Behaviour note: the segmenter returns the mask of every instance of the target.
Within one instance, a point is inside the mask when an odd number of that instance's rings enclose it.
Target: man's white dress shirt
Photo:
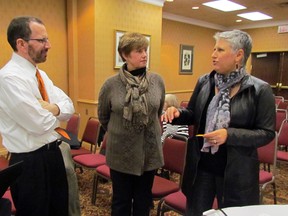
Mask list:
[[[59,126],[59,121],[67,121],[74,112],[74,107],[70,98],[60,89],[54,85],[45,72],[38,69],[44,81],[46,90],[48,94],[50,102],[57,105],[60,110],[60,114],[55,117],[52,113],[47,110],[42,108],[38,100],[41,99],[41,95],[38,86],[36,75],[36,67],[27,60],[14,52],[11,59],[0,71],[0,131],[3,144],[9,152],[16,153],[20,153],[33,151],[48,143],[55,141],[60,135],[53,130]]]

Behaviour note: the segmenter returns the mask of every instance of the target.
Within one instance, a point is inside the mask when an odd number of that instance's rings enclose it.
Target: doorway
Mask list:
[[[284,51],[282,52],[257,52],[251,54],[252,58],[252,72],[251,70],[252,75],[257,77],[269,83],[271,86],[275,95],[283,96],[286,99],[288,99],[288,51]]]

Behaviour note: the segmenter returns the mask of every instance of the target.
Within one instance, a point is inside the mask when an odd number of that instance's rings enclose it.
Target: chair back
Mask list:
[[[275,181],[276,171],[277,150],[278,144],[278,137],[277,132],[275,132],[275,136],[273,140],[271,142],[264,146],[257,148],[259,161],[261,164],[259,172],[259,180],[260,198],[259,202],[263,204],[263,197],[265,192],[265,188],[270,184],[272,185],[273,189],[274,200],[274,204],[277,204],[276,189],[276,185]],[[271,169],[272,166],[272,171]]]
[[[189,125],[188,127],[188,131],[189,137],[192,137],[194,132],[194,125]]]
[[[288,111],[284,109],[276,109],[276,124],[275,129],[278,133],[279,131],[282,123],[286,118],[287,120],[287,115],[288,115],[287,113]]]
[[[275,132],[275,136],[273,140],[268,143],[267,145],[259,147],[257,150],[258,152],[258,159],[260,163],[268,164],[272,165],[276,165],[276,161],[277,147],[277,142],[278,138],[277,136],[277,132]],[[274,168],[273,169],[274,171]]]
[[[104,152],[105,153],[107,142],[107,138],[108,134],[106,131],[105,134],[104,134],[102,142],[100,148],[100,152]]]
[[[279,109],[284,109],[288,110],[288,100],[283,100],[285,101],[280,101],[277,107]]]
[[[180,103],[180,107],[183,108],[187,108],[189,101],[181,101]]]
[[[95,153],[96,152],[96,148],[99,135],[100,127],[101,125],[98,119],[94,117],[90,117],[87,122],[83,135],[81,140],[81,144],[84,142],[86,142],[90,144],[90,151]]]
[[[276,109],[277,108],[280,102],[284,101],[284,97],[282,96],[274,96],[275,100]]]
[[[9,165],[9,161],[6,157],[2,156],[0,156],[0,171],[8,167]]]
[[[187,138],[183,136],[178,135],[174,135],[171,137],[172,136],[167,136],[164,140],[163,146],[164,164],[163,168],[168,170],[179,174],[182,175],[184,170],[185,161],[187,145]]]
[[[80,114],[78,113],[74,113],[71,117],[67,123],[66,127],[66,131],[70,132],[76,135],[77,137],[78,135],[80,123]]]
[[[281,146],[288,146],[288,119],[286,119],[282,122],[278,135],[278,145]]]

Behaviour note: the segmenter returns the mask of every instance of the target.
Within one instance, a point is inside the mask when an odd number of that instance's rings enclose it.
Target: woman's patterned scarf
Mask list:
[[[139,76],[134,76],[129,72],[124,69],[124,65],[119,71],[120,77],[122,81],[126,86],[126,93],[124,106],[123,113],[124,123],[124,127],[129,130],[138,132],[142,131],[143,128],[147,126],[148,122],[148,108],[147,103],[146,94],[148,87],[147,73],[145,72]]]
[[[206,124],[205,133],[211,132],[218,129],[224,128],[228,128],[230,121],[230,98],[229,96],[231,88],[241,81],[241,79],[245,76],[246,72],[244,66],[239,70],[233,71],[227,76],[222,74],[216,73],[214,77],[216,86],[219,90],[219,93],[214,96],[210,103],[208,107],[206,119]],[[214,154],[218,151],[219,146],[212,146],[207,139],[204,139],[204,144],[201,151],[205,152],[209,152],[211,146],[211,153]]]

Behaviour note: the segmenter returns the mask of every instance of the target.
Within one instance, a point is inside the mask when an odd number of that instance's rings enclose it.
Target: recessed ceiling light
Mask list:
[[[203,5],[226,12],[239,10],[244,9],[246,9],[247,8],[239,4],[226,0],[219,0],[217,1],[210,1],[212,2],[203,3]]]
[[[175,0],[165,0],[168,2],[173,2]]]
[[[258,12],[248,12],[250,13],[246,13],[238,14],[237,16],[248,19],[253,21],[257,21],[262,20],[272,19],[272,17],[262,13]]]
[[[198,10],[200,8],[197,6],[192,7],[193,10]]]
[[[237,19],[236,22],[238,23],[243,21],[241,19]]]

